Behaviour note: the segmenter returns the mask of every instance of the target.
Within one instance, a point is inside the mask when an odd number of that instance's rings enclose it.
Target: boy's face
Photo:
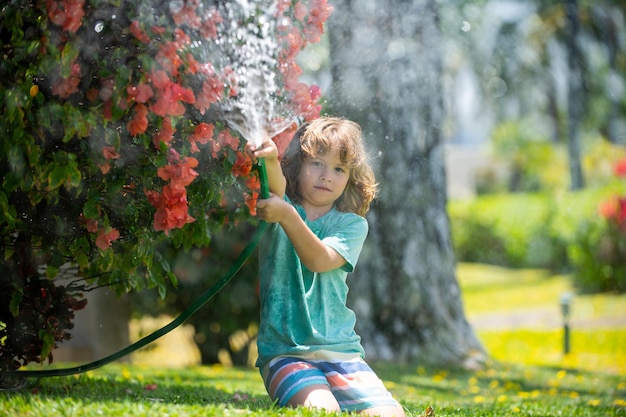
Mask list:
[[[331,148],[326,154],[312,157],[305,157],[299,172],[299,190],[302,205],[310,218],[316,218],[322,216],[331,210],[336,200],[341,196],[345,189],[350,178],[350,169],[342,163],[340,158],[339,153],[336,149]]]

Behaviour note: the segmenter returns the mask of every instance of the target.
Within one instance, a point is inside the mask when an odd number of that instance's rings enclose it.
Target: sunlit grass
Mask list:
[[[37,385],[23,391],[0,393],[0,415],[5,416],[133,416],[226,416],[234,415],[255,416],[324,416],[323,412],[303,409],[291,410],[275,408],[269,400],[257,371],[252,369],[225,368],[220,366],[194,367],[183,369],[152,369],[144,367],[115,364],[79,376],[44,379]],[[438,416],[626,416],[626,379],[622,376],[557,367],[507,364],[493,362],[486,369],[476,372],[383,364],[372,364],[388,387],[402,403],[410,417],[419,417],[427,406],[433,406]]]
[[[573,328],[569,355],[563,353],[563,337],[561,328],[517,328],[497,330],[476,329],[491,358],[482,371],[470,371],[430,368],[418,365],[372,364],[388,387],[404,406],[409,417],[420,417],[428,406],[433,406],[437,417],[537,416],[554,417],[626,417],[626,327],[595,327]],[[301,409],[278,409],[270,403],[257,370],[209,366],[176,369],[143,365],[115,364],[81,375],[37,380],[26,390],[0,393],[0,416],[64,417],[101,416],[290,416],[315,417],[329,415],[321,411]],[[460,265],[459,274],[468,316],[491,314],[498,315],[523,308],[542,309],[553,306],[557,315],[560,293],[571,290],[565,277],[551,277],[542,271],[514,271],[478,265]],[[574,318],[615,322],[626,315],[626,297],[613,295],[575,296],[573,310]]]
[[[602,371],[626,376],[626,329],[620,329],[578,330],[571,333],[569,354],[564,354],[563,330],[530,330],[524,329],[506,331],[478,331],[479,337],[489,351],[491,358],[504,363],[539,366],[560,367],[567,369],[577,369],[583,371]]]
[[[524,310],[536,308],[552,309],[560,317],[559,305],[561,294],[570,293],[574,294],[571,320],[607,319],[622,318],[626,326],[626,295],[607,294],[593,295],[577,295],[575,289],[571,285],[570,279],[565,275],[550,275],[547,271],[530,269],[512,270],[495,266],[462,263],[458,265],[457,274],[467,315],[470,317],[482,314],[497,314],[501,312],[509,312],[513,310]]]

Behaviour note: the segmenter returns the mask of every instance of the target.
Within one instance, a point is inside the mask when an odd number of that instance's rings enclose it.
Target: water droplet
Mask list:
[[[174,14],[181,12],[184,7],[184,1],[182,0],[171,0],[169,3],[170,12]]]
[[[95,32],[100,33],[104,28],[104,23],[101,21],[97,21],[94,27]]]
[[[464,32],[469,32],[471,29],[471,24],[467,21],[463,21],[460,29]]]

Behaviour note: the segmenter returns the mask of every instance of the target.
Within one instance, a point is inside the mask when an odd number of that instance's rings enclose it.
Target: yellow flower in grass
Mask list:
[[[518,397],[522,398],[523,399],[527,399],[531,396],[529,392],[523,391],[521,391],[517,393]]]
[[[592,399],[588,400],[588,405],[593,406],[598,406],[600,404],[600,400],[598,399]]]
[[[129,370],[127,368],[123,368],[122,371],[122,377],[127,380],[131,378],[131,374]]]
[[[444,380],[447,376],[447,372],[443,371],[441,371],[439,372],[433,376],[433,380],[436,382],[440,382]]]
[[[626,389],[626,382],[620,382],[617,387],[618,390],[622,390]]]
[[[474,402],[477,403],[481,403],[485,402],[486,398],[483,396],[482,396],[478,395],[480,396],[475,396],[474,398]]]
[[[512,408],[512,411],[515,412],[519,413],[522,410],[518,407],[516,406]]]
[[[496,389],[500,384],[498,380],[492,380],[489,385],[489,388],[492,389]]]
[[[569,393],[569,397],[573,399],[574,399],[579,397],[579,393],[574,391],[572,391]]]
[[[507,390],[516,390],[520,389],[520,384],[510,381],[506,381],[504,387]]]
[[[496,400],[498,402],[504,402],[508,400],[508,396],[506,395],[499,395]]]
[[[621,407],[626,407],[626,400],[618,399],[616,399],[613,403],[614,406]]]
[[[561,370],[557,372],[557,379],[563,379],[567,375],[567,371],[563,370]]]

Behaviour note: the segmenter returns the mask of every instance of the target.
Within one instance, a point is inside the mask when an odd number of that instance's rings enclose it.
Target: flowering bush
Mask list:
[[[574,276],[574,282],[583,292],[616,291],[622,292],[626,291],[626,194],[617,194],[599,203],[598,212],[601,222],[589,222],[582,225],[579,231],[579,245],[573,248],[572,254],[576,269]],[[613,171],[616,177],[626,179],[626,157],[615,163]]]
[[[75,264],[81,276],[124,292],[134,288],[157,288],[163,297],[167,281],[177,280],[158,248],[164,240],[176,247],[207,246],[215,229],[251,218],[259,184],[239,133],[230,129],[223,118],[222,103],[241,100],[247,87],[229,56],[240,49],[246,40],[222,36],[229,27],[259,29],[268,17],[277,23],[270,34],[278,45],[271,60],[278,87],[271,97],[299,121],[318,117],[320,89],[297,81],[301,72],[295,58],[307,43],[318,41],[331,8],[325,0],[264,2],[248,0],[253,14],[234,15],[228,5],[247,3],[188,0],[161,1],[151,0],[108,1],[104,0],[12,0],[0,7],[2,51],[0,93],[2,140],[0,147],[0,170],[3,179],[0,191],[0,244],[2,288],[12,288],[9,304],[19,306],[18,290],[34,280],[31,264],[44,264],[47,277],[53,280],[62,264]],[[273,139],[283,148],[296,126],[295,122]],[[1,307],[0,325],[22,310]],[[45,329],[39,340],[43,341],[59,329]]]

